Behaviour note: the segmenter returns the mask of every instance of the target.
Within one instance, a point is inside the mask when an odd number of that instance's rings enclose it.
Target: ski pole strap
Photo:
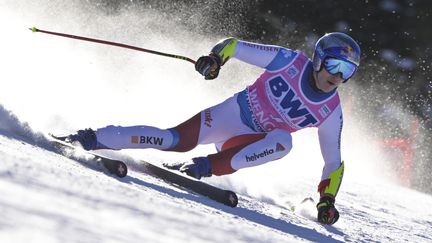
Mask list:
[[[125,44],[103,40],[86,37],[56,32],[38,29],[35,27],[29,28],[34,33],[38,32],[53,35],[69,38],[85,41],[103,44],[115,46],[133,50],[145,52],[157,55],[174,58],[184,60],[192,63],[195,64],[194,60],[187,57],[173,54],[165,53],[148,49],[138,47]]]

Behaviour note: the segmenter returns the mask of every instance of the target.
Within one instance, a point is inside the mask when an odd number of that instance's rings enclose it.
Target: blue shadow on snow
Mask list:
[[[232,208],[214,201],[206,197],[192,193],[183,193],[175,190],[150,183],[129,175],[119,180],[125,183],[132,183],[150,188],[159,192],[164,193],[176,198],[197,202],[235,216],[243,218],[251,222],[253,222],[287,234],[294,235],[300,238],[316,242],[343,242],[321,233],[320,233],[313,229],[311,229],[297,225],[291,223],[283,220],[274,218],[249,209],[240,207]],[[325,226],[325,228],[335,234],[344,235],[344,234],[333,227],[329,226]],[[184,190],[184,188],[178,187]]]

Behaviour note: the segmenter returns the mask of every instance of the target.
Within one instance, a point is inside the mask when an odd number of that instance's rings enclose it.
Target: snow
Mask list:
[[[300,203],[306,196],[318,200],[316,188],[321,176],[322,162],[315,130],[306,130],[293,134],[294,146],[290,154],[281,160],[237,172],[230,176],[208,178],[206,182],[238,192],[239,207],[230,208],[145,174],[139,160],[143,159],[157,163],[183,160],[214,151],[213,146],[202,146],[189,153],[165,153],[153,150],[128,150],[110,153],[126,160],[130,170],[127,177],[118,179],[103,172],[102,168],[85,156],[77,154],[66,158],[43,137],[47,133],[63,134],[87,127],[95,128],[111,124],[131,125],[144,124],[168,127],[183,121],[200,110],[223,100],[250,83],[260,71],[234,60],[224,67],[217,81],[205,81],[194,72],[193,66],[186,62],[122,49],[33,33],[27,29],[34,24],[38,27],[118,41],[192,57],[201,55],[218,40],[221,36],[199,36],[180,26],[172,27],[169,32],[150,27],[148,23],[169,21],[155,13],[143,16],[131,10],[112,17],[77,7],[80,4],[49,1],[21,4],[15,1],[1,1],[0,6],[0,26],[6,35],[1,46],[0,101],[0,242],[272,242],[432,242],[432,196],[398,186],[396,175],[391,170],[387,159],[355,121],[346,116],[342,145],[346,171],[336,204],[341,214],[340,220],[334,226],[325,226],[316,222],[315,202]]]
[[[0,242],[215,242],[305,242],[309,241],[326,242],[392,241],[401,242],[426,242],[431,240],[432,213],[429,209],[432,205],[432,198],[428,195],[386,183],[374,184],[362,180],[345,182],[338,198],[338,205],[341,215],[340,221],[333,226],[323,226],[315,221],[315,204],[311,202],[302,203],[292,200],[284,206],[268,200],[261,200],[241,193],[238,208],[231,208],[164,182],[146,174],[135,164],[127,177],[119,179],[102,172],[104,170],[92,161],[83,159],[73,160],[62,155],[53,147],[25,142],[1,130],[0,135],[0,156],[2,163],[0,170],[0,211]],[[293,195],[306,195],[300,183],[291,185]],[[290,204],[296,206],[295,213],[287,209]],[[1,118],[2,124],[8,114],[2,113]],[[308,178],[304,181],[313,181],[313,178]]]
[[[416,62],[414,59],[410,58],[403,58],[394,51],[389,49],[384,49],[380,51],[380,56],[389,63],[403,69],[408,70],[413,70],[416,66]]]

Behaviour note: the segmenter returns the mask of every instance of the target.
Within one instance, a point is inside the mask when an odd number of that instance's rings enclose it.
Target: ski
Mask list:
[[[236,207],[238,203],[238,198],[236,194],[232,191],[227,190],[216,187],[211,185],[173,172],[168,169],[160,167],[146,161],[140,161],[144,165],[147,170],[147,172],[155,176],[168,182],[179,186],[192,191],[196,193],[207,197],[217,202],[221,203],[230,207]]]
[[[238,203],[238,197],[233,191],[225,190],[191,178],[181,175],[171,171],[167,168],[160,167],[150,162],[140,160],[146,169],[144,172],[150,175],[161,179],[169,183],[180,186],[185,189],[207,197],[215,201],[231,207],[236,207]],[[96,160],[101,162],[106,169],[111,173],[116,175],[119,177],[125,177],[127,174],[127,167],[125,163],[119,160],[115,160],[91,151],[82,151],[93,156],[94,156]],[[66,137],[60,137],[50,134],[50,139],[54,144],[56,146],[75,150],[79,147],[65,141]]]
[[[94,152],[88,151],[83,150],[84,152],[93,156],[94,156],[95,160],[102,163],[103,166],[112,174],[114,174],[119,177],[122,178],[126,176],[128,171],[127,166],[123,161],[112,159]],[[78,149],[79,148],[72,144],[65,141],[66,137],[60,137],[49,134],[50,138],[50,139],[55,146],[63,148],[68,148],[74,150]]]

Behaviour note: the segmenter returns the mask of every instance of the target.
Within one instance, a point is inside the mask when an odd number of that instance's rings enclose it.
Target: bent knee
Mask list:
[[[170,128],[172,129],[168,129],[172,134],[174,138],[173,144],[170,148],[166,149],[166,151],[183,152],[187,152],[193,149],[197,146],[197,142],[193,139],[190,139],[190,137],[186,136],[178,131],[177,128]]]
[[[198,143],[198,139],[200,132],[201,116],[199,112],[195,116],[173,128],[169,129],[172,133],[176,140],[171,148],[167,149],[167,151],[186,152],[191,150],[196,147]]]
[[[285,130],[281,129],[276,129],[274,130],[268,134],[269,138],[276,142],[276,151],[280,151],[284,156],[288,154],[291,151],[292,147],[292,137],[291,133]]]

